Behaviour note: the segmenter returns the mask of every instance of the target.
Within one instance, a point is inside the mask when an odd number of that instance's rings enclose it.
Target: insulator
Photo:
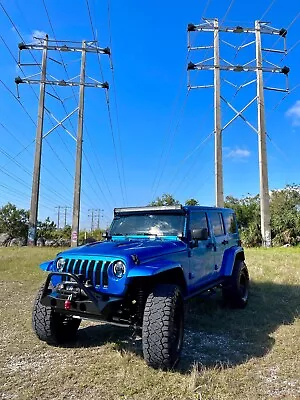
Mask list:
[[[232,31],[235,33],[243,33],[244,31],[243,27],[239,26],[238,26]]]
[[[286,75],[290,72],[290,68],[286,66],[284,66],[281,70],[282,73]]]
[[[18,44],[19,50],[23,50],[26,49],[26,45],[22,42]]]
[[[279,35],[283,37],[285,37],[287,34],[287,30],[283,28],[279,31]]]
[[[195,31],[196,30],[196,26],[194,24],[190,23],[189,22],[187,29],[188,32]]]
[[[108,47],[107,47],[103,49],[103,53],[109,55],[111,54],[110,48]]]
[[[23,81],[21,77],[19,76],[18,75],[15,79],[15,82],[18,86],[18,84],[23,83]]]
[[[193,62],[189,62],[187,68],[187,70],[193,70],[197,67],[196,66]]]

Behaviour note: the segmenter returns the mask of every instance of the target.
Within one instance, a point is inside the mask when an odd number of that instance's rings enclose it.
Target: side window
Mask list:
[[[210,219],[214,236],[220,236],[225,234],[224,228],[222,215],[221,213],[213,212],[211,213],[210,214]]]
[[[235,218],[233,213],[229,213],[231,214],[224,214],[224,219],[226,231],[228,233],[232,233],[232,234],[237,232],[237,226]]]
[[[205,228],[208,229],[207,218],[205,213],[203,212],[191,212],[190,219],[190,228],[191,230],[196,229],[201,229]]]

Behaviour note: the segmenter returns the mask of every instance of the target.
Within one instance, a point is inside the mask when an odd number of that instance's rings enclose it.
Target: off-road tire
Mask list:
[[[148,365],[154,368],[170,369],[174,367],[178,361],[181,353],[184,329],[184,308],[182,295],[179,286],[168,284],[158,284],[148,296],[145,306],[143,318],[142,332],[143,352],[144,358]]]
[[[245,308],[247,304],[249,295],[249,275],[247,267],[243,260],[236,260],[233,270],[232,274],[224,283],[222,293],[223,291],[223,298],[225,305],[228,305],[233,308]]]
[[[52,345],[58,345],[74,340],[81,321],[80,319],[77,319],[60,314],[54,311],[51,307],[47,307],[41,304],[40,301],[44,288],[44,285],[42,285],[34,301],[32,316],[32,326],[33,330],[39,339],[48,343]]]

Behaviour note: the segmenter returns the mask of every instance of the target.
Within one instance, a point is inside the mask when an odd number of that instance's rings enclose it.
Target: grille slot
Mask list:
[[[95,285],[100,285],[101,283],[101,268],[103,263],[102,261],[98,261],[96,265],[95,272]]]
[[[91,281],[92,282],[93,282],[94,268],[95,264],[95,260],[92,260],[89,265],[88,267],[87,274],[87,279]]]
[[[88,264],[88,260],[84,260],[81,266],[80,273],[86,277],[87,266]]]
[[[79,274],[80,267],[82,260],[77,260],[74,267],[73,271],[75,271],[72,273],[76,274]]]
[[[103,287],[107,287],[108,285],[108,267],[110,264],[110,263],[108,260],[104,265],[102,271],[102,283]]]
[[[73,271],[73,267],[75,263],[76,260],[75,259],[71,259],[70,262],[67,267],[66,271],[70,273],[74,272]]]

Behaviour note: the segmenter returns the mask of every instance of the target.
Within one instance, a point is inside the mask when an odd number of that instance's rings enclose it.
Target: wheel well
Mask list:
[[[245,256],[243,251],[242,251],[238,253],[237,252],[235,259],[235,260],[239,260],[243,261],[245,260]]]
[[[144,289],[148,293],[158,284],[173,284],[178,285],[184,294],[186,291],[187,287],[186,283],[182,269],[178,267],[173,269],[162,272],[149,277],[142,277],[134,278],[130,284],[131,288],[140,288]]]

